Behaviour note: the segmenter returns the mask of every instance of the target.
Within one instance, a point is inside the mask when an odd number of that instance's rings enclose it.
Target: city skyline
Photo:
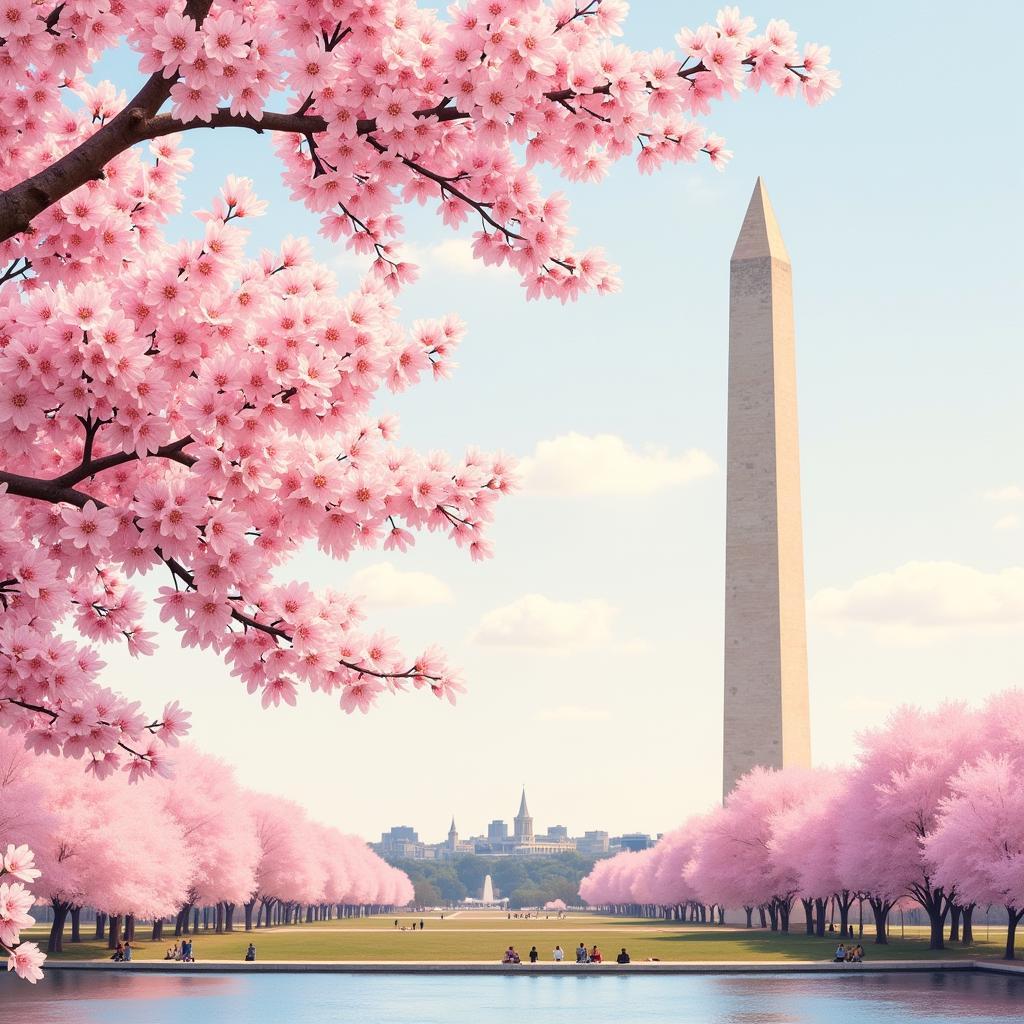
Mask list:
[[[449,860],[461,855],[500,856],[540,855],[549,856],[572,852],[600,856],[626,849],[645,849],[660,837],[641,832],[627,832],[615,837],[605,829],[587,829],[580,836],[570,835],[568,828],[561,824],[551,824],[542,832],[534,827],[534,819],[528,808],[525,784],[522,789],[519,808],[512,819],[513,827],[510,833],[507,818],[495,818],[489,821],[484,831],[466,836],[457,826],[457,814],[453,813],[446,838],[433,842],[422,839],[416,826],[406,824],[394,825],[381,833],[380,842],[370,843],[376,851],[386,857],[411,860]]]

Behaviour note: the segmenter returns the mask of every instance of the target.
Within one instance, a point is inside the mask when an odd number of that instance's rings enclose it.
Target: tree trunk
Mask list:
[[[53,919],[47,945],[47,953],[53,953],[63,952],[63,932],[66,919],[70,908],[70,904],[53,899],[50,904],[53,910]]]
[[[1004,959],[1011,960],[1015,960],[1015,932],[1018,923],[1024,915],[1024,909],[1018,910],[1012,906],[1007,906],[1008,922],[1007,938]]]
[[[193,932],[198,932],[199,928],[199,912],[198,908],[194,909],[192,914],[193,922]]]
[[[972,903],[963,908],[962,923],[961,944],[967,946],[973,944],[973,914],[976,904]]]
[[[957,942],[960,938],[960,924],[962,909],[958,904],[953,904],[950,908],[950,919],[949,942]]]
[[[886,930],[886,926],[888,914],[891,907],[890,903],[879,898],[871,897],[869,901],[874,916],[876,932],[875,944],[888,944]]]
[[[752,928],[752,921],[753,907],[749,906],[745,906],[744,909],[746,917],[746,926],[748,929]]]
[[[95,937],[98,941],[105,937],[107,920],[107,914],[97,911],[95,925]]]
[[[849,910],[852,903],[852,898],[848,890],[844,890],[835,897],[840,913],[840,935],[845,938],[848,933]],[[849,930],[850,937],[852,937],[852,930]]]
[[[125,941],[131,942],[135,942],[135,918],[134,914],[129,914],[125,916],[124,929],[124,935]]]
[[[778,904],[773,899],[767,906],[767,910],[770,922],[770,930],[774,932],[778,931],[779,921],[779,911]]]
[[[121,939],[121,915],[110,915],[109,920],[109,924],[107,946],[108,949],[115,949]]]
[[[73,906],[70,911],[71,915],[71,931],[70,942],[78,943],[82,941],[80,931],[80,922],[81,906]]]
[[[825,919],[826,901],[820,898],[815,900],[816,920],[815,934],[820,937],[823,937],[825,933]]]
[[[235,903],[225,902],[225,922],[224,926],[225,932],[232,932],[234,929],[233,918],[236,907]]]
[[[767,922],[765,906],[762,904],[757,908],[759,913],[760,923],[761,928],[767,928]]]
[[[221,934],[224,932],[224,906],[223,902],[217,902],[215,910],[215,934]]]
[[[801,898],[801,902],[805,913],[805,930],[807,935],[810,936],[814,934],[814,923],[815,919],[813,907],[814,907],[814,900],[810,898]]]
[[[152,927],[151,941],[161,941],[163,937],[163,927],[164,923],[163,918],[155,918]]]
[[[253,910],[256,902],[255,898],[244,904],[244,930],[248,932],[253,930],[253,920],[252,922]]]
[[[790,901],[784,900],[778,901],[780,928],[781,932],[785,933],[789,933],[789,923],[791,907]]]

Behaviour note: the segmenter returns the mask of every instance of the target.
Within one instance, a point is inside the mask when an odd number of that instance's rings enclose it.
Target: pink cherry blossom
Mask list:
[[[3,725],[33,751],[77,759],[93,781],[121,774],[150,785],[171,768],[167,753],[188,731],[188,714],[173,700],[161,715],[112,690],[99,649],[116,644],[142,660],[156,652],[149,605],[183,645],[211,651],[265,707],[331,693],[349,714],[408,688],[453,701],[464,685],[442,659],[416,660],[374,622],[363,635],[354,600],[283,579],[284,565],[309,545],[342,562],[360,548],[409,549],[419,531],[441,532],[475,560],[488,559],[495,502],[515,488],[509,459],[472,452],[461,458],[398,445],[396,421],[377,412],[383,389],[398,391],[450,376],[465,329],[454,313],[406,325],[396,299],[418,270],[403,249],[402,205],[415,202],[437,207],[443,231],[472,222],[474,258],[518,273],[527,298],[568,300],[617,290],[617,268],[599,248],[578,245],[568,201],[552,180],[597,181],[634,153],[643,172],[705,158],[721,169],[732,153],[701,120],[719,100],[760,84],[818,105],[840,85],[826,46],[798,44],[786,21],[771,21],[762,33],[734,7],[678,37],[679,52],[633,50],[624,42],[625,2],[604,0],[579,10],[563,0],[469,0],[442,13],[412,0],[358,4],[162,2],[36,4],[9,0],[0,9],[0,76],[8,102],[0,126],[0,463],[0,713]],[[249,180],[231,173],[189,230],[167,224],[183,210],[194,145],[206,145],[201,128],[256,131],[274,152],[292,199],[317,214],[322,234],[365,260],[366,272],[346,293],[301,237],[250,245],[249,222],[267,210]],[[94,75],[94,66],[121,67],[125,52],[148,78],[135,97]]]

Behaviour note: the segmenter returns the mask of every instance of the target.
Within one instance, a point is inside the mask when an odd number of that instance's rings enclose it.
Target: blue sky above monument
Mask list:
[[[196,742],[237,764],[245,782],[303,800],[316,816],[371,837],[400,820],[412,822],[427,840],[440,840],[453,809],[465,833],[484,831],[500,793],[526,779],[538,828],[662,831],[717,800],[721,739],[728,260],[757,174],[765,176],[794,267],[813,743],[819,763],[848,758],[856,731],[877,721],[900,700],[974,699],[1022,681],[1024,471],[1021,460],[1019,275],[1009,233],[1019,204],[1020,143],[1009,104],[1018,84],[1010,61],[987,66],[984,85],[951,87],[917,60],[882,61],[879,40],[912,40],[916,53],[944,53],[963,30],[958,11],[927,5],[825,5],[775,0],[743,7],[759,19],[786,16],[805,39],[829,42],[845,88],[818,110],[757,95],[717,108],[709,122],[737,153],[724,175],[704,165],[672,167],[648,179],[623,164],[602,187],[568,187],[582,243],[602,243],[623,269],[624,291],[567,307],[524,302],[515,277],[471,262],[467,236],[451,234],[430,211],[406,210],[408,233],[424,274],[400,299],[407,320],[457,309],[470,325],[455,378],[384,402],[403,417],[403,437],[418,445],[459,450],[467,441],[527,456],[527,489],[500,510],[493,561],[475,566],[447,544],[425,536],[405,558],[367,552],[343,566],[306,553],[291,567],[294,577],[368,593],[371,622],[397,631],[411,650],[438,641],[464,669],[471,690],[454,711],[424,696],[389,700],[369,718],[345,718],[331,701],[312,695],[270,714],[279,757],[268,757],[251,738],[272,724],[217,659],[179,650],[168,635],[137,694],[150,707],[177,695],[193,710]],[[287,200],[269,141],[241,131],[203,136],[185,208],[206,206],[228,166],[252,176],[272,209],[254,231],[253,247],[271,246],[286,232],[316,236],[316,220]],[[670,47],[677,28],[714,16],[715,4],[634,4],[626,36],[634,47]],[[315,250],[350,285],[362,262],[316,237]],[[112,681],[133,685],[138,664],[111,657]],[[985,8],[991,23],[1015,24],[1017,9],[1004,1]]]

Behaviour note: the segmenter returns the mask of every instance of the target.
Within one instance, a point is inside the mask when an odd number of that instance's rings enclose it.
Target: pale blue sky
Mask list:
[[[408,320],[457,309],[470,324],[455,378],[381,403],[401,414],[406,442],[458,451],[469,443],[528,455],[536,444],[568,433],[617,435],[633,448],[699,449],[724,466],[728,259],[756,175],[764,175],[794,265],[808,598],[919,561],[962,566],[910,571],[812,604],[809,633],[814,754],[820,762],[850,757],[854,734],[899,701],[981,696],[1022,680],[1024,526],[1024,494],[996,499],[986,493],[1024,485],[1021,456],[1020,135],[1013,104],[1020,76],[1008,59],[976,69],[964,35],[1013,30],[1020,12],[1008,3],[987,4],[975,29],[966,27],[961,4],[924,2],[833,4],[778,0],[743,7],[760,21],[787,17],[805,41],[829,43],[845,84],[836,98],[819,109],[754,94],[719,108],[709,121],[737,154],[725,173],[679,165],[647,179],[623,163],[602,186],[568,186],[582,242],[604,244],[622,269],[623,292],[569,306],[524,303],[515,279],[495,271],[468,269],[437,244],[453,236],[430,214],[408,210],[408,237],[432,264],[399,301]],[[303,555],[294,574],[342,587],[351,572],[385,561],[439,578],[452,590],[452,603],[374,613],[415,647],[439,640],[467,673],[471,692],[455,711],[419,695],[389,700],[371,718],[346,718],[321,696],[305,695],[298,709],[265,712],[211,659],[167,644],[153,666],[115,662],[115,676],[154,707],[172,691],[195,711],[195,739],[237,764],[247,782],[304,800],[317,815],[370,837],[399,821],[439,840],[453,811],[463,833],[479,831],[494,815],[512,816],[524,781],[538,826],[561,822],[573,829],[664,831],[719,798],[725,474],[645,495],[547,497],[525,494],[503,503],[493,535],[498,557],[479,566],[433,536],[400,559],[365,552],[348,567]],[[248,174],[273,207],[255,230],[254,244],[272,245],[286,231],[316,235],[315,219],[287,202],[269,142],[246,133],[198,132],[186,208],[202,207],[227,172]],[[606,602],[581,607],[582,637],[574,650],[542,652],[489,646],[472,639],[482,615],[532,593],[560,602]],[[671,47],[678,27],[714,18],[715,4],[640,1],[634,4],[625,40],[638,48]],[[316,252],[351,280],[354,262],[318,238]]]

